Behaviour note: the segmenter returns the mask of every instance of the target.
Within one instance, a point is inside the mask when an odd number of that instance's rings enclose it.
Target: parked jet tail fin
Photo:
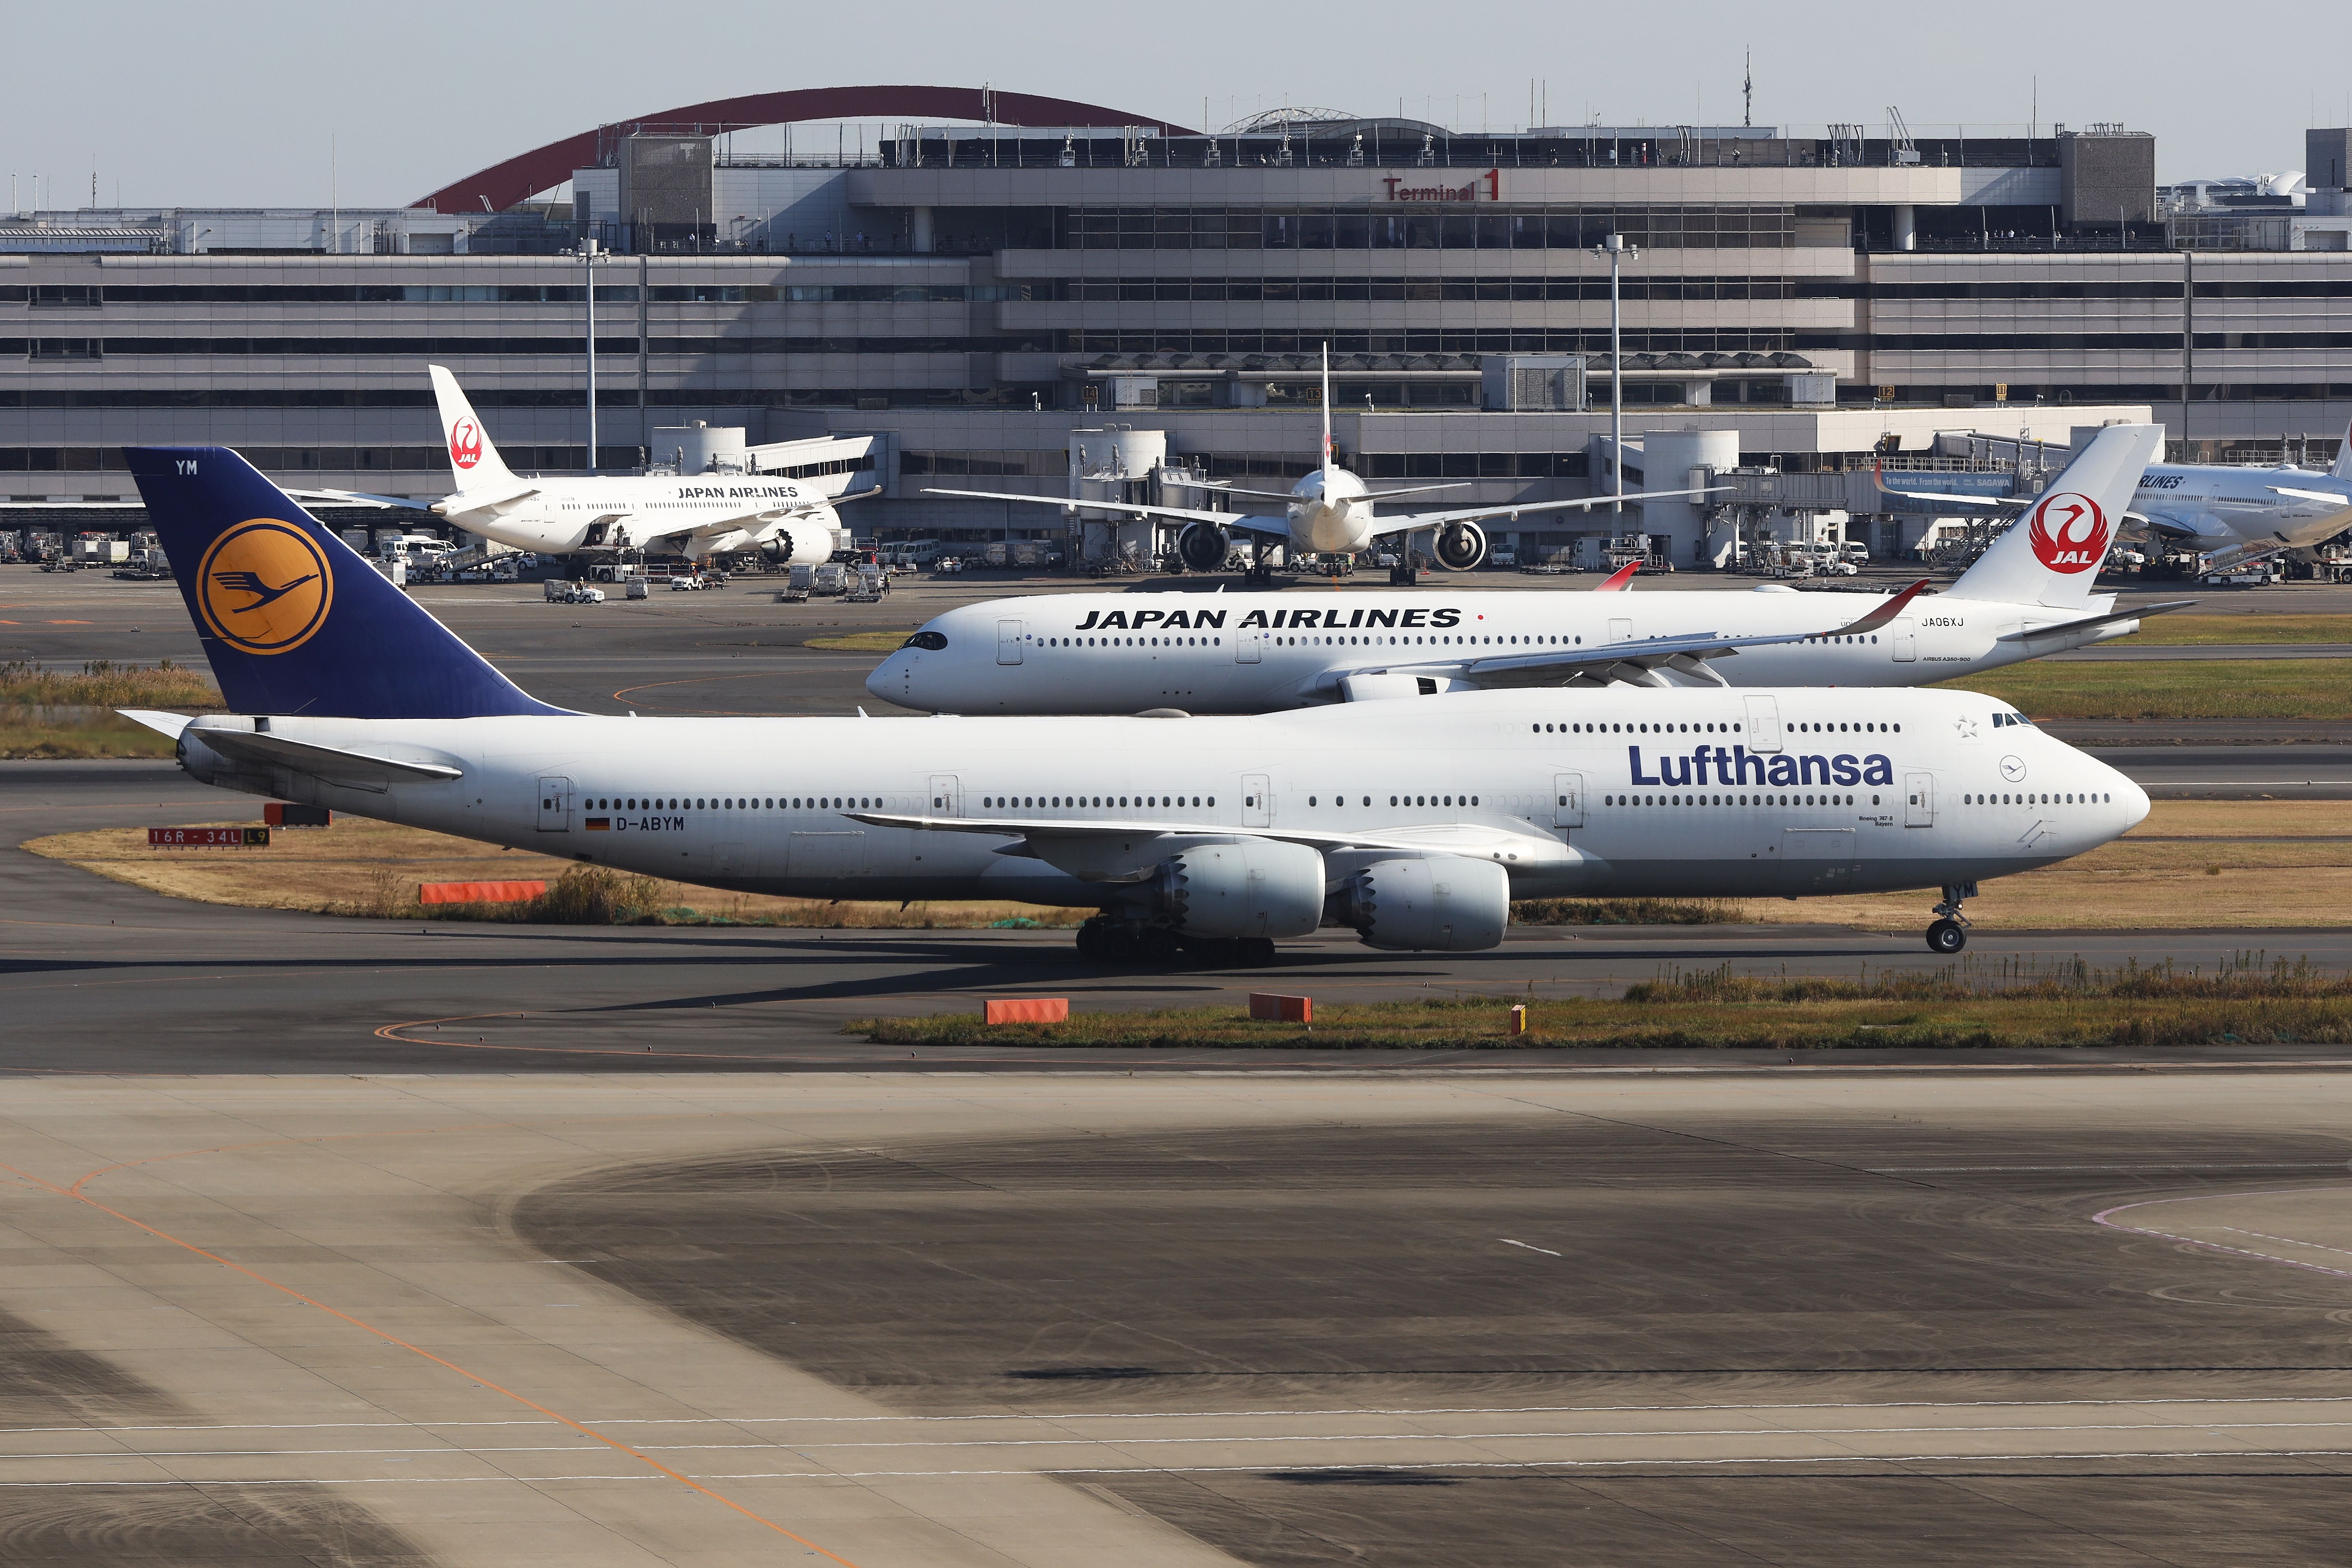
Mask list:
[[[126,458],[225,697],[241,713],[367,718],[454,718],[562,713],[525,694],[233,451],[217,447],[126,447]]]
[[[1950,597],[2073,608],[2089,606],[2100,566],[2121,527],[2142,475],[2162,450],[2162,426],[2151,424],[2122,424],[2102,427],[2085,447],[1947,592]]]
[[[441,365],[427,365],[437,405],[445,447],[451,464],[454,486],[460,491],[492,484],[511,488],[515,480],[452,374]]]
[[[2339,479],[2352,479],[2352,422],[2347,422],[2347,428],[2335,462],[2328,472]]]

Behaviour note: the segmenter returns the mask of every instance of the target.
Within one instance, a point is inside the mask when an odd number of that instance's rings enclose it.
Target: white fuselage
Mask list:
[[[1107,849],[1147,868],[1185,843],[1216,842],[1225,833],[1374,834],[1505,866],[1513,895],[1760,896],[1940,887],[2042,867],[2105,843],[2144,817],[2146,795],[2114,770],[2016,719],[1996,700],[1962,692],[1625,689],[1474,693],[1426,704],[1367,704],[1250,718],[924,720],[536,717],[434,721],[274,718],[276,738],[462,769],[457,780],[407,783],[349,764],[342,783],[233,763],[203,743],[207,729],[251,729],[250,718],[206,716],[184,731],[181,756],[198,779],[485,841],[720,889],[827,898],[1013,899],[1080,907],[1115,902],[1127,862],[1089,881],[1019,852],[1016,836],[866,826],[849,813],[1186,825],[1182,835],[1146,830]],[[1336,880],[1345,855],[1318,847]]]
[[[936,617],[923,627],[945,647],[906,646],[885,659],[866,682],[874,696],[919,711],[977,714],[1132,713],[1154,707],[1223,714],[1263,712],[1340,700],[1339,675],[1393,663],[1399,669],[1428,662],[1587,648],[1684,634],[1825,636],[1885,603],[1884,595],[1767,590],[1618,592],[1439,590],[1296,591],[1273,595],[1179,593],[1033,595],[966,605]],[[2132,632],[2136,620],[2028,643],[2005,637],[2104,611],[1987,602],[1944,595],[1919,599],[1879,633],[1758,647],[1708,664],[1732,686],[1909,687],[1937,682]]]
[[[2155,464],[2147,468],[2135,491],[2132,509],[2159,524],[2158,532],[2203,554],[2315,546],[2352,526],[2352,482],[2327,474],[2290,468]],[[2300,497],[2280,494],[2281,489],[2307,492]]]
[[[1297,550],[1322,553],[1351,553],[1368,547],[1379,534],[1374,502],[1360,477],[1343,468],[1330,466],[1307,474],[1294,486],[1286,513],[1292,544]]]
[[[492,480],[446,498],[434,508],[457,526],[517,548],[557,554],[595,550],[640,549],[693,558],[759,548],[780,553],[788,564],[819,564],[832,559],[840,525],[826,496],[797,481],[755,475],[706,474],[559,479]],[[508,501],[498,499],[520,491],[533,492]]]

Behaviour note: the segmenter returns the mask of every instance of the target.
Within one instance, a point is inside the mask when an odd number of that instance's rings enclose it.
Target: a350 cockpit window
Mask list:
[[[911,636],[901,647],[937,651],[944,650],[948,646],[948,640],[943,634],[934,630],[921,630]]]

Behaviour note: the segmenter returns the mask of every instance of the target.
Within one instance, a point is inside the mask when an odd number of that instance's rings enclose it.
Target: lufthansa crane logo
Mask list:
[[[483,437],[478,423],[470,415],[459,416],[450,426],[449,449],[453,465],[460,470],[469,470],[480,461],[483,452]]]
[[[332,600],[332,574],[323,551],[299,528],[277,519],[257,519],[232,527],[210,546],[196,574],[196,595],[205,623],[217,637],[244,652],[266,656],[285,653],[307,641],[325,621]]]
[[[2051,571],[2070,574],[2095,569],[2104,558],[2109,541],[2109,525],[2095,500],[2075,492],[2061,492],[2043,499],[2035,508],[2029,521],[2029,540],[2036,557]]]

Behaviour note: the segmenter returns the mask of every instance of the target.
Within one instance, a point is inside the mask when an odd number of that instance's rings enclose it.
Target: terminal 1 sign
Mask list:
[[[1407,184],[1407,177],[1386,177],[1381,180],[1388,201],[1413,203],[1470,203],[1479,201],[1497,202],[1501,200],[1499,168],[1493,168],[1463,185],[1414,185]]]

